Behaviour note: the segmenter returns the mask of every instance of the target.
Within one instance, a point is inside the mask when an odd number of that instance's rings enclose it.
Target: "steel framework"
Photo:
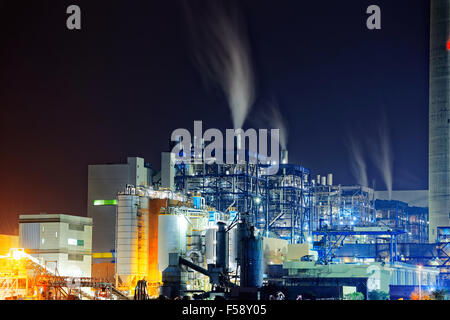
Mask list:
[[[205,198],[206,204],[220,211],[225,211],[232,206],[239,212],[247,212],[253,217],[255,226],[259,229],[264,231],[266,235],[273,234],[280,238],[286,239],[293,243],[305,242],[312,228],[313,214],[313,202],[309,179],[310,171],[300,166],[285,164],[280,165],[276,175],[263,175],[264,166],[260,164],[251,164],[247,162],[243,164],[175,164],[175,184],[176,190],[194,194],[199,193]]]

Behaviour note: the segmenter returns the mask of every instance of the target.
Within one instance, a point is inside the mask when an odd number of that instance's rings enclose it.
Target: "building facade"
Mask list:
[[[92,219],[90,218],[61,214],[34,214],[30,215],[20,215],[19,220],[19,246],[25,249],[26,252],[36,258],[54,272],[62,276],[85,277],[91,277],[92,225]]]

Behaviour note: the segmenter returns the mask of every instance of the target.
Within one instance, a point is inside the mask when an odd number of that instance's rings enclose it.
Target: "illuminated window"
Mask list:
[[[93,205],[95,206],[112,205],[117,205],[117,200],[115,199],[111,200],[94,200]]]

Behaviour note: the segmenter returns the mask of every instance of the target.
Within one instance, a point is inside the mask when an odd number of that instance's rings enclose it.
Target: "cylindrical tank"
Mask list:
[[[210,227],[206,229],[205,236],[205,251],[206,263],[209,264],[215,264],[216,260],[216,244],[215,246],[216,240],[216,228],[214,227]]]
[[[186,251],[186,242],[187,222],[186,218],[180,215],[164,214],[158,217],[159,230],[158,235],[158,263],[160,272],[167,268],[169,260],[169,253],[173,253],[184,254]]]
[[[117,212],[117,222],[116,226],[117,230],[116,235],[116,275],[121,278],[121,282],[126,283],[129,279],[126,278],[138,273],[138,265],[137,261],[138,255],[138,248],[137,241],[138,237],[137,222],[137,214],[139,199],[139,197],[135,195],[118,195]]]
[[[238,252],[237,243],[238,245],[237,236],[237,228],[233,228],[228,232],[229,242],[229,271],[231,272],[235,272],[237,268],[237,258]]]
[[[321,179],[321,184],[324,186],[328,185],[327,184],[326,178],[327,180],[326,176],[322,176]]]
[[[226,231],[226,224],[223,222],[218,222],[217,225],[218,227],[216,235],[216,266],[220,268],[223,268],[223,270],[227,270],[228,268],[228,235]]]
[[[321,181],[320,177],[321,178],[320,174],[319,176],[318,174],[316,177],[316,184],[319,185],[320,185]]]
[[[251,236],[248,240],[248,249],[247,272],[247,279],[244,278],[245,286],[250,287],[261,287],[263,283],[263,242],[261,237],[255,237]]]

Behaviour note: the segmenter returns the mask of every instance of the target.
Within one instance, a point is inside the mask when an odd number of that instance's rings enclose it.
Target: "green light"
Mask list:
[[[112,205],[117,205],[117,200],[115,199],[111,200],[94,200],[93,205],[95,206]]]

